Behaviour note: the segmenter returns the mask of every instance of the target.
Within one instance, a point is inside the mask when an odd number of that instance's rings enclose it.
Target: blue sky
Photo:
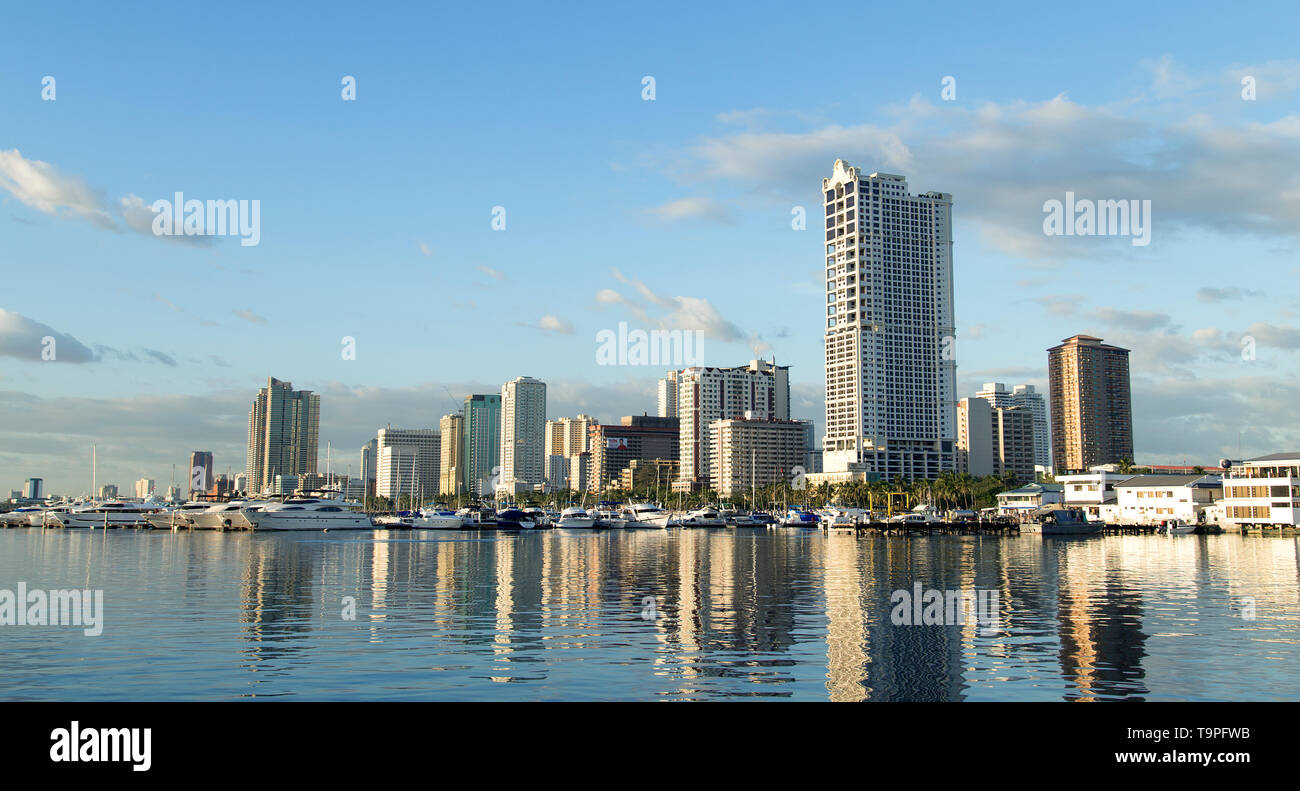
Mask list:
[[[703,330],[708,364],[741,364],[758,352],[792,366],[796,416],[822,421],[822,308],[819,182],[838,156],[864,169],[906,174],[912,190],[953,192],[959,396],[988,380],[1045,384],[1046,347],[1081,331],[1133,348],[1137,459],[1148,462],[1204,461],[1298,447],[1296,234],[1300,229],[1300,61],[1293,59],[1296,10],[1284,3],[1232,8],[1094,3],[1084,8],[1034,3],[995,12],[965,4],[870,8],[860,4],[743,4],[713,6],[496,5],[375,11],[347,3],[300,9],[241,6],[127,9],[80,4],[12,9],[0,36],[0,491],[38,474],[56,491],[84,491],[89,444],[99,444],[100,482],[166,477],[195,448],[214,449],[219,470],[242,468],[248,401],[269,374],[323,393],[322,434],[355,467],[356,448],[381,425],[431,425],[468,392],[492,391],[517,374],[548,380],[552,417],[584,410],[604,420],[653,408],[655,369],[595,365],[596,332],[618,325]],[[261,244],[185,244],[133,230],[124,207],[179,192],[190,198],[260,200]],[[1152,244],[1042,234],[1042,203],[1068,191],[1087,198],[1152,200]],[[60,337],[60,360],[42,361],[33,339]],[[808,231],[791,229],[792,207],[808,208]],[[341,100],[343,76],[356,77],[357,101]],[[41,100],[44,76],[56,78],[56,100]],[[491,229],[493,206],[505,207],[506,230]],[[1256,100],[1242,100],[1242,76],[1255,78]],[[356,360],[340,355],[342,337],[356,338]],[[940,97],[944,76],[956,79],[956,100]],[[1244,336],[1256,339],[1255,360],[1240,357]],[[655,78],[655,101],[642,100],[644,76]]]

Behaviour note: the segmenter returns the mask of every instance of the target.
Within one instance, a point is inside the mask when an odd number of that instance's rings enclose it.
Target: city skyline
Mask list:
[[[596,333],[617,328],[700,330],[707,367],[771,357],[791,370],[791,416],[825,428],[822,339],[809,316],[825,308],[817,183],[835,160],[906,177],[911,193],[949,192],[953,202],[956,398],[972,396],[986,380],[1048,386],[1043,350],[1065,337],[1087,333],[1132,350],[1133,443],[1139,463],[1204,462],[1300,446],[1294,370],[1300,338],[1294,243],[1300,210],[1284,174],[1300,169],[1294,111],[1300,78],[1286,26],[1103,3],[1133,24],[1126,29],[1049,10],[1062,25],[1044,25],[1031,40],[979,10],[950,7],[941,30],[894,9],[872,12],[872,23],[932,42],[944,59],[888,59],[849,86],[809,78],[809,69],[859,69],[857,53],[824,51],[825,31],[866,21],[864,8],[737,19],[719,9],[699,9],[699,31],[680,30],[667,14],[605,17],[583,35],[530,8],[491,22],[522,46],[487,64],[454,31],[489,19],[479,10],[352,19],[340,8],[322,8],[322,48],[280,48],[267,32],[212,19],[212,41],[231,40],[236,58],[210,43],[175,40],[144,12],[85,9],[100,24],[69,31],[33,9],[15,9],[0,61],[7,128],[0,138],[0,217],[6,261],[0,311],[0,489],[43,477],[47,492],[74,493],[88,489],[91,444],[98,448],[100,482],[165,481],[195,447],[213,451],[216,472],[242,470],[249,386],[275,373],[322,397],[320,444],[333,443],[339,473],[382,425],[433,427],[469,393],[492,393],[522,370],[548,382],[547,419],[586,413],[604,422],[657,410],[656,384],[672,366],[598,366]],[[142,208],[179,192],[190,198],[260,200],[260,241],[156,236],[139,228]],[[1044,234],[1045,201],[1150,199],[1149,240]],[[430,29],[440,42],[418,72],[365,37],[380,26],[413,45]],[[118,30],[133,20],[108,71],[98,30]],[[507,105],[521,125],[476,124],[473,119]],[[747,58],[746,40],[768,40],[776,58]],[[291,11],[268,9],[268,28],[295,23]],[[207,62],[228,63],[221,85],[205,78]],[[355,76],[356,101],[340,97],[341,79]],[[706,31],[723,24],[743,34],[719,41]],[[41,98],[44,76],[57,78],[57,99]],[[40,357],[45,336],[59,341],[55,360]],[[1254,42],[1249,52],[1231,46],[1234,31]],[[1061,70],[1031,67],[1048,54]],[[1246,76],[1258,95],[1243,98]]]

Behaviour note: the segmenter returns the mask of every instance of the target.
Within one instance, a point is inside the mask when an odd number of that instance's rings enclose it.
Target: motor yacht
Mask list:
[[[362,530],[371,529],[375,526],[367,514],[354,510],[360,507],[360,503],[350,503],[341,499],[303,496],[289,498],[280,503],[267,504],[255,511],[246,512],[246,517],[254,530]]]
[[[574,506],[566,508],[562,511],[556,524],[560,529],[594,529],[599,526],[597,518],[589,513],[582,507]]]
[[[273,503],[273,501],[259,500],[233,500],[225,503],[209,504],[208,509],[192,511],[183,515],[193,529],[252,529],[252,524],[247,515]]]
[[[506,508],[496,512],[495,523],[496,529],[510,530],[514,529],[525,530],[537,529],[538,525],[532,516],[517,508]]]
[[[7,527],[27,526],[31,524],[31,517],[38,516],[46,510],[44,506],[24,506],[0,515],[0,525]]]
[[[647,503],[633,504],[622,509],[619,515],[624,521],[624,528],[667,528],[671,513],[655,504]]]
[[[150,526],[157,529],[189,528],[189,517],[209,508],[214,504],[208,501],[190,501],[178,506],[172,507],[167,507],[156,513],[146,515],[145,519]]]
[[[52,514],[52,521],[66,528],[114,528],[147,525],[146,515],[160,512],[162,508],[158,504],[139,503],[120,501],[108,501],[100,503],[88,503],[61,513]]]
[[[464,519],[455,512],[445,508],[427,507],[419,510],[410,518],[410,527],[418,529],[453,530],[460,530],[464,525]]]
[[[797,507],[790,507],[781,522],[783,526],[791,527],[814,528],[819,527],[819,520],[817,515],[813,512],[803,508]]]
[[[706,506],[690,512],[681,520],[680,527],[687,528],[726,527],[726,522],[716,508]]]

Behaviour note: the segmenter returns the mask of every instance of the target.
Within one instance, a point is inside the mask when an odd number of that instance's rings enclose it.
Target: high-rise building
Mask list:
[[[1013,405],[1009,398],[1000,399],[1004,406],[997,406],[988,398],[976,397],[963,399],[957,402],[956,414],[957,436],[956,471],[977,477],[1012,474],[1021,482],[1032,482],[1035,477],[1035,437],[1032,410]]]
[[[992,409],[992,432],[995,473],[999,475],[1013,475],[1018,482],[1029,483],[1035,480],[1036,454],[1036,438],[1034,416],[1029,408],[1016,406]]]
[[[22,492],[22,498],[37,500],[44,498],[43,487],[43,478],[30,478],[25,481]]]
[[[294,391],[291,383],[268,377],[267,386],[260,389],[250,410],[246,471],[251,489],[259,493],[273,485],[276,475],[292,475],[317,472],[320,397],[310,391]]]
[[[438,493],[446,495],[455,495],[465,491],[464,446],[464,416],[460,412],[444,415],[440,420],[441,443]]]
[[[790,480],[795,467],[803,467],[808,458],[807,435],[807,423],[803,421],[746,419],[726,419],[714,421],[709,428],[713,438],[711,444],[713,455],[713,487],[721,496],[730,497],[749,492],[754,488]]]
[[[189,475],[189,490],[191,495],[206,493],[212,486],[214,479],[214,460],[213,453],[209,451],[195,451],[190,454]]]
[[[365,496],[373,496],[375,492],[377,476],[377,461],[378,439],[372,439],[360,448],[360,472],[358,477],[362,484]]]
[[[546,383],[532,377],[520,376],[504,384],[501,393],[501,486],[514,494],[545,483]]]
[[[248,477],[246,473],[236,473],[234,476],[234,482],[233,484],[235,491],[246,494],[248,491]]]
[[[1034,426],[1035,448],[1035,464],[1050,470],[1052,463],[1050,448],[1050,433],[1047,415],[1046,401],[1042,393],[1037,392],[1035,386],[1022,384],[1015,385],[1010,391],[1004,383],[989,382],[984,384],[975,396],[985,400],[993,407],[1004,407],[1013,406],[1027,409],[1032,415]]]
[[[617,487],[623,470],[629,467],[633,460],[648,461],[654,459],[673,461],[679,459],[679,418],[641,415],[643,416],[623,416],[619,424],[598,424],[591,427],[591,464],[587,483],[594,490]],[[661,482],[666,492],[673,482],[666,478]]]
[[[1102,339],[1080,334],[1063,340],[1061,344],[1048,350],[1052,467],[1057,473],[1086,472],[1093,466],[1120,462],[1134,459],[1129,364],[1129,350],[1102,343]]]
[[[139,499],[143,499],[147,498],[153,494],[155,490],[155,479],[142,478],[136,481],[134,486],[135,492],[135,497]]]
[[[496,394],[474,394],[466,397],[463,408],[464,424],[464,447],[465,485],[470,491],[482,495],[492,495],[492,480],[500,474],[501,395]]]
[[[579,414],[574,418],[562,417],[555,420],[546,421],[544,456],[556,455],[569,457],[589,450],[589,439],[590,427],[599,422],[589,415]]]
[[[103,500],[114,499],[119,496],[118,486],[114,484],[105,484],[99,488],[99,498]]]
[[[439,491],[441,438],[436,429],[406,429],[388,427],[379,430],[376,440],[376,495],[392,499],[405,494],[427,499]]]
[[[658,380],[657,404],[658,410],[657,414],[661,417],[678,417],[678,406],[677,402],[678,388],[678,371],[671,371],[663,379]]]
[[[712,457],[710,425],[714,420],[747,417],[763,420],[788,420],[790,416],[789,366],[779,366],[764,360],[752,360],[748,366],[727,368],[713,367],[691,367],[678,372],[678,416],[680,421],[679,478],[673,485],[674,490],[681,491],[710,485]]]
[[[825,317],[826,419],[823,460],[826,473],[850,471],[877,474],[892,479],[930,479],[954,467],[955,435],[955,337],[952,274],[951,194],[936,192],[911,195],[904,176],[881,173],[864,174],[838,159],[830,178],[822,179],[826,220],[825,263],[827,300]]]
[[[984,477],[994,474],[992,429],[993,421],[991,404],[986,398],[963,398],[956,404],[956,445],[955,470],[960,473],[966,473],[975,477]]]

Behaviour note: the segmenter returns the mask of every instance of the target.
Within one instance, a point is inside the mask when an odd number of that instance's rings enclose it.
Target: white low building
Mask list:
[[[1127,525],[1157,525],[1168,520],[1178,520],[1192,524],[1209,521],[1205,511],[1212,508],[1222,493],[1222,478],[1217,475],[1194,475],[1137,475],[1115,485],[1116,504],[1102,508],[1102,516],[1106,521]]]
[[[1227,462],[1228,471],[1223,478],[1223,498],[1220,503],[1224,509],[1223,524],[1227,527],[1296,527],[1300,522],[1300,452],[1282,452],[1237,462]]]
[[[1058,504],[1062,502],[1063,486],[1059,484],[1044,484],[1032,483],[997,495],[997,514],[1003,516],[1011,516],[1021,519],[1026,518],[1037,509],[1049,504]]]
[[[1091,518],[1102,519],[1108,515],[1102,513],[1102,506],[1109,504],[1117,504],[1116,486],[1135,476],[1094,469],[1088,473],[1055,476],[1055,482],[1063,485],[1063,501],[1065,506],[1082,510]]]

